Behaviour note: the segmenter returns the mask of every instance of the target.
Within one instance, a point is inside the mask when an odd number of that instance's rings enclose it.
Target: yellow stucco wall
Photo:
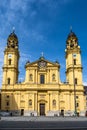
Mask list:
[[[60,79],[60,67],[59,63],[55,62],[51,62],[47,60],[42,56],[41,58],[36,61],[31,63],[30,62],[26,63],[25,67],[26,71],[25,78],[24,82],[18,83],[18,72],[19,52],[18,48],[7,47],[4,52],[4,56],[3,75],[3,79],[1,93],[1,108],[2,110],[6,110],[14,112],[18,112],[21,114],[25,115],[29,115],[32,113],[35,115],[51,115],[51,116],[56,114],[58,115],[63,112],[64,114],[67,112],[75,112],[75,98],[76,100],[76,105],[77,103],[76,110],[79,114],[80,112],[85,110],[84,90],[82,80],[82,69],[81,58],[80,47],[78,46],[72,49],[67,44],[67,47],[65,51],[66,57],[66,82],[62,83]],[[41,75],[45,76],[44,77],[44,83],[41,83]],[[74,59],[76,59],[76,65],[72,64]],[[74,80],[76,78],[77,78],[77,82],[75,85]],[[11,59],[11,63],[9,66],[9,59]],[[10,78],[10,83],[8,83],[8,78]],[[77,54],[76,55],[73,59],[73,54]],[[10,45],[12,43],[9,43],[9,47]],[[76,98],[75,96],[76,93]]]

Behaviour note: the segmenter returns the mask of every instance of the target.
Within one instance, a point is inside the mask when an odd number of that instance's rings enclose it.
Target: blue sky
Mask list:
[[[72,26],[72,29],[78,37],[80,48],[81,46],[82,56],[83,76],[83,82],[86,86],[87,84],[87,0],[0,0],[0,53],[1,51],[0,58],[0,85],[1,87],[2,79],[2,70],[4,54],[3,52],[5,48],[7,41],[8,35],[12,32],[12,28],[15,27],[15,33],[17,34],[19,41],[20,58],[19,65],[19,69],[20,73],[19,76],[19,80],[23,81],[25,76],[25,70],[24,66],[27,60],[30,60],[31,62],[36,60],[41,56],[41,52],[43,52],[46,59],[52,61],[58,60],[61,66],[60,70],[60,74],[61,80],[63,83],[66,79],[65,74],[65,56],[66,40],[68,35],[70,31],[70,26]]]

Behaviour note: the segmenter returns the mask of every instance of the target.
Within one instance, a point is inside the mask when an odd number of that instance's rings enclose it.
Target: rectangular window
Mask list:
[[[76,59],[73,60],[74,65],[76,65]]]
[[[74,81],[77,86],[77,78],[75,78],[75,81]]]
[[[10,84],[10,78],[7,79],[8,84]]]
[[[9,95],[7,95],[7,98],[9,98]]]
[[[76,96],[76,99],[78,99],[78,96]]]
[[[76,103],[76,107],[79,107],[79,103]]]
[[[44,84],[45,82],[44,75],[40,75],[40,84]]]
[[[9,59],[9,65],[11,65],[11,59]]]
[[[6,104],[6,106],[9,106],[9,101],[7,101]]]

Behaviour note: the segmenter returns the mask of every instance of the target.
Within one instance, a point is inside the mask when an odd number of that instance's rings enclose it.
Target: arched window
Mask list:
[[[52,80],[55,80],[55,76],[56,77],[54,73],[52,76]]]
[[[7,84],[10,84],[11,79],[9,77],[7,80]]]
[[[33,79],[33,75],[31,73],[29,76],[29,80],[32,81]]]
[[[29,102],[29,106],[32,106],[32,100],[30,98]]]
[[[56,107],[56,100],[54,99],[52,103],[54,107],[55,105]]]
[[[13,60],[9,59],[9,65],[11,65],[11,61]]]

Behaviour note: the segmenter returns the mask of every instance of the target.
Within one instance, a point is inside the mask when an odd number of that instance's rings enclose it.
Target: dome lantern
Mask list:
[[[18,40],[17,36],[14,31],[13,29],[13,32],[8,36],[7,43],[7,47],[10,48],[18,48]]]
[[[67,48],[74,48],[78,46],[78,39],[75,33],[74,32],[73,33],[71,29],[70,32],[67,38],[66,43]]]

